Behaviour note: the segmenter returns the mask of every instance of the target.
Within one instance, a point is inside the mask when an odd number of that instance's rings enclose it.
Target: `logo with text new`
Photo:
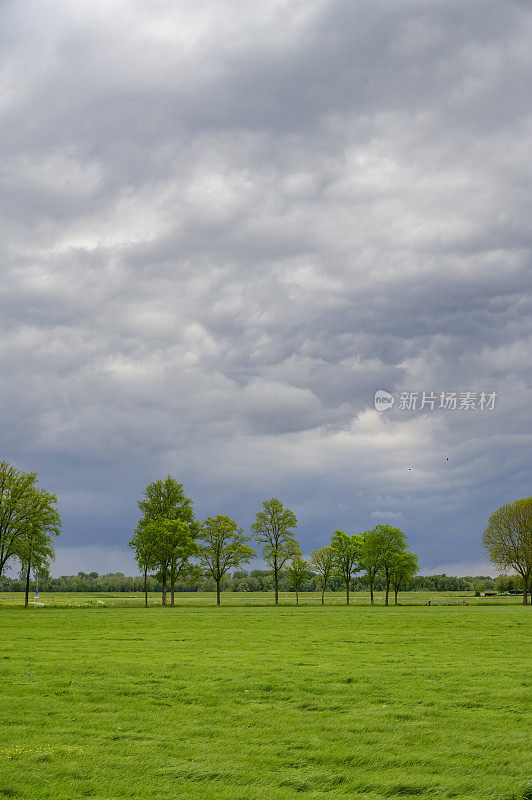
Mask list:
[[[384,411],[390,408],[394,405],[394,396],[387,391],[380,389],[375,392],[374,399],[374,405],[376,410],[380,412]]]

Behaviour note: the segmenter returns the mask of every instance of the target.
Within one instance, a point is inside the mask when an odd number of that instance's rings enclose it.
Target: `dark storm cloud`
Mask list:
[[[337,526],[360,530],[385,516],[405,528],[425,567],[479,560],[479,532],[493,506],[531,492],[527,453],[530,443],[530,151],[532,133],[529,103],[531,10],[527,3],[315,0],[243,2],[80,2],[73,4],[24,0],[2,6],[1,45],[2,224],[0,306],[3,458],[40,473],[44,484],[61,495],[65,522],[63,545],[74,570],[76,547],[96,548],[92,568],[114,564],[136,518],[136,498],[147,481],[170,472],[184,482],[202,514],[225,511],[246,525],[264,497],[279,493],[299,514],[304,548],[317,545]],[[498,404],[492,412],[375,412],[372,397],[378,387],[394,391],[498,391]]]

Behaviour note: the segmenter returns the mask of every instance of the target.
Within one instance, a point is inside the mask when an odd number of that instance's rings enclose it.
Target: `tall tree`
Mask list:
[[[385,605],[389,606],[389,592],[391,580],[391,572],[394,561],[398,554],[406,550],[406,534],[398,528],[393,526],[383,524],[379,524],[374,529],[376,532],[378,547],[380,551],[382,568],[384,575],[386,587],[385,598]]]
[[[310,553],[310,562],[311,566],[318,574],[322,587],[321,604],[324,605],[324,597],[329,579],[333,571],[334,563],[334,558],[335,552],[333,546],[327,546],[315,550]]]
[[[370,592],[370,601],[373,606],[374,602],[374,586],[375,580],[382,568],[382,551],[380,538],[375,528],[365,532],[362,537],[360,552],[360,567],[365,570],[366,575],[365,579],[369,586]]]
[[[145,607],[148,607],[148,588],[147,583],[148,571],[155,568],[158,543],[159,526],[153,522],[149,522],[142,525],[138,524],[129,545],[135,552],[135,559],[143,574],[145,602]]]
[[[398,603],[398,593],[402,585],[416,575],[419,570],[418,559],[416,554],[409,552],[398,552],[392,557],[390,571],[390,578],[392,586],[394,590],[394,601],[396,606]]]
[[[303,559],[301,553],[292,557],[292,559],[287,568],[288,575],[291,587],[295,590],[296,596],[296,604],[298,604],[299,591],[302,584],[310,575],[309,563]]]
[[[346,604],[349,604],[350,597],[349,593],[350,589],[350,583],[353,573],[358,571],[361,551],[361,538],[355,534],[349,535],[342,530],[337,530],[332,534],[331,543],[334,553],[333,558],[335,570],[342,578],[344,582],[346,591]]]
[[[53,537],[59,535],[61,528],[61,521],[59,513],[55,507],[57,503],[57,497],[44,490],[33,489],[27,499],[28,521],[21,526],[20,535],[17,540],[17,555],[25,572],[25,607],[28,608],[30,576],[32,569],[48,568],[50,562],[55,556]]]
[[[156,542],[153,568],[157,568],[157,573],[162,583],[162,604],[167,605],[167,584],[170,579],[171,586],[172,606],[174,602],[175,583],[178,577],[187,571],[188,559],[195,554],[197,547],[191,543],[199,534],[199,525],[194,514],[192,500],[184,494],[183,485],[178,483],[173,477],[169,476],[164,480],[160,479],[148,484],[138,505],[142,515],[138,524],[142,529],[151,523]],[[183,525],[174,525],[170,523],[183,523]]]
[[[523,604],[527,605],[528,586],[532,570],[532,496],[504,505],[490,515],[486,529],[482,536],[483,546],[490,560],[500,569],[512,568],[523,578]]]
[[[246,536],[236,522],[226,515],[218,515],[214,517],[207,517],[201,526],[201,540],[199,552],[199,561],[206,574],[212,577],[216,581],[217,605],[221,602],[220,584],[229,569],[234,569],[248,563],[256,554],[249,544],[251,537]]]
[[[155,542],[154,563],[157,571],[156,576],[162,585],[162,604],[167,605],[167,599],[168,583],[170,587],[170,603],[173,608],[175,604],[175,585],[178,580],[189,576],[192,570],[190,558],[197,555],[199,550],[194,533],[190,525],[178,519],[159,518],[152,523],[155,534]]]
[[[188,577],[195,573],[195,569],[190,563],[190,557],[198,555],[199,547],[195,537],[195,529],[181,520],[166,520],[166,532],[163,539],[166,550],[168,569],[168,576],[171,592],[171,607],[175,606],[175,584],[181,578]]]
[[[23,473],[3,460],[0,464],[0,577],[8,561],[17,555],[17,549],[19,540],[23,533],[32,522],[31,516],[33,507],[32,500],[37,481],[37,473]]]
[[[271,567],[274,577],[275,604],[278,604],[279,571],[287,561],[300,552],[298,544],[292,531],[297,527],[297,518],[293,511],[284,507],[281,501],[275,498],[263,502],[263,509],[256,514],[255,521],[251,527],[255,539],[262,547],[262,555],[265,562]]]

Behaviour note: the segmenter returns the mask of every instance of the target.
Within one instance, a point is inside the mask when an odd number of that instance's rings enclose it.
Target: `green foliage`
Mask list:
[[[134,592],[143,591],[143,576],[127,576],[119,572],[99,575],[95,573],[46,577],[38,584],[43,591],[64,592]],[[488,576],[462,577],[443,575],[416,575],[401,586],[401,592],[472,592],[476,582],[481,581],[485,583],[487,589],[495,589],[495,580]],[[234,592],[246,591],[254,593],[271,591],[273,586],[273,578],[271,570],[254,569],[249,572],[242,570],[235,571],[221,580],[221,591]],[[0,578],[0,592],[18,592],[23,588],[18,579],[4,576]],[[176,581],[176,591],[208,591],[206,578],[200,577],[197,582],[186,587],[184,582]],[[363,575],[355,576],[351,582],[350,592],[359,592],[367,588],[367,577]],[[301,588],[302,592],[314,592],[318,582],[314,573],[310,572]],[[279,571],[279,590],[288,591],[292,590],[286,569]],[[148,591],[160,591],[161,585],[154,577],[147,575]],[[386,586],[382,575],[377,575],[374,585],[374,591],[382,591]],[[333,574],[330,583],[330,588],[336,591],[341,588],[341,580]],[[515,589],[522,589],[522,579],[518,576],[511,576]],[[215,589],[211,580],[211,592]]]
[[[515,575],[499,575],[494,582],[494,588],[500,593],[515,592],[522,589],[522,584],[523,582],[521,576]]]
[[[365,579],[370,589],[371,601],[373,604],[373,592],[375,580],[377,576],[382,568],[382,555],[379,535],[377,529],[372,529],[362,534],[362,539],[360,551],[360,567],[365,570]]]
[[[136,561],[144,573],[146,602],[147,604],[147,570],[156,570],[157,577],[162,581],[163,604],[166,604],[166,587],[169,580],[171,588],[171,604],[174,605],[175,584],[179,579],[192,580],[200,575],[190,563],[190,558],[198,554],[199,548],[196,540],[201,530],[194,514],[192,501],[184,494],[183,486],[169,475],[164,481],[160,479],[148,484],[138,505],[142,515],[129,545],[134,549]]]
[[[166,580],[170,581],[171,591],[171,604],[174,605],[175,582],[181,577],[190,578],[197,574],[190,563],[190,558],[198,554],[200,548],[194,538],[197,528],[192,531],[190,524],[179,519],[173,519],[161,518],[150,524],[156,529],[156,538],[155,561],[158,570],[157,575],[163,584],[163,593],[165,589]]]
[[[145,573],[156,566],[156,557],[159,528],[156,523],[150,522],[142,524],[138,524],[133,536],[128,545],[134,550],[135,555],[135,559],[140,569]]]
[[[331,545],[315,550],[310,553],[310,564],[312,568],[317,574],[321,584],[322,590],[322,605],[324,602],[324,595],[334,567],[335,551]]]
[[[25,584],[25,606],[28,607],[31,569],[36,570],[43,575],[48,574],[50,563],[55,557],[53,537],[59,535],[61,528],[60,516],[56,508],[57,498],[44,490],[39,490],[34,489],[31,494],[31,519],[23,528],[17,544],[17,556],[26,575]]]
[[[245,535],[243,531],[234,520],[224,515],[219,515],[215,517],[207,517],[201,527],[201,544],[198,554],[200,563],[207,575],[212,577],[216,581],[217,595],[217,604],[220,605],[220,584],[229,569],[235,568],[247,563],[255,556],[255,551],[248,545],[252,538]]]
[[[16,554],[21,563],[25,567],[37,569],[42,568],[48,570],[51,561],[55,558],[54,545],[54,538],[60,534],[61,528],[61,521],[60,516],[56,508],[57,500],[56,496],[44,490],[33,489],[28,495],[28,521],[20,527],[20,532],[17,543]]]
[[[527,497],[502,506],[490,516],[487,526],[482,535],[483,546],[490,560],[501,569],[512,568],[523,578],[523,603],[527,604],[528,584],[532,571],[532,497]]]
[[[292,556],[292,560],[287,569],[289,584],[292,589],[296,592],[296,603],[299,603],[299,592],[303,583],[309,576],[310,572],[309,563],[303,559],[301,555]]]
[[[194,537],[197,529],[192,530],[190,525],[180,519],[168,519],[164,521],[164,533],[162,537],[160,553],[160,559],[162,563],[167,557],[169,577],[175,582],[191,557],[199,554],[199,547]]]
[[[383,570],[386,588],[386,605],[388,605],[388,598],[391,579],[391,572],[394,560],[398,554],[406,550],[406,534],[398,528],[390,525],[379,524],[370,531],[364,534],[364,542],[362,548],[362,557],[361,561],[369,578],[374,578],[377,573]]]
[[[258,544],[262,546],[262,555],[264,560],[271,568],[274,574],[275,602],[278,603],[278,583],[279,571],[287,561],[300,553],[299,545],[292,531],[297,527],[297,518],[293,511],[284,507],[281,501],[275,498],[263,502],[263,509],[256,514],[255,521],[251,527],[254,537]]]
[[[350,583],[353,573],[360,569],[360,565],[362,541],[362,537],[356,534],[352,535],[348,535],[344,531],[336,530],[333,534],[331,540],[331,545],[333,549],[333,557],[334,567],[337,573],[343,579],[346,589],[346,601],[349,605],[349,593]]]
[[[164,480],[159,479],[149,484],[144,491],[143,499],[137,504],[142,515],[140,525],[162,519],[179,520],[188,524],[192,535],[199,533],[199,525],[194,514],[192,500],[184,494],[183,485],[178,483],[173,477],[169,476]]]
[[[398,551],[391,556],[390,569],[390,580],[394,590],[395,596],[395,604],[397,604],[397,596],[400,589],[403,584],[414,577],[419,570],[418,559],[416,555],[412,553],[404,551]]]
[[[56,508],[57,498],[46,490],[37,488],[37,477],[35,473],[25,474],[3,461],[0,464],[0,576],[5,565],[14,557],[19,559],[24,576],[25,592],[25,605],[28,606],[31,571],[39,571],[43,576],[47,575],[51,560],[55,558],[54,537],[59,535],[61,528],[61,518]]]
[[[4,568],[13,557],[18,557],[25,565],[35,559],[34,563],[38,564],[40,558],[44,564],[47,558],[53,558],[53,546],[51,537],[59,534],[61,525],[59,515],[55,507],[58,499],[53,495],[37,488],[37,473],[25,473],[2,461],[0,465],[0,577]]]

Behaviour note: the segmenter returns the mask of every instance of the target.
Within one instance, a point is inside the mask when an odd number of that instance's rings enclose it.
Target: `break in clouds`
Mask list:
[[[530,493],[530,251],[532,3],[443,0],[290,0],[99,1],[10,0],[0,11],[2,182],[0,320],[2,457],[25,470],[38,470],[42,486],[59,494],[64,523],[56,571],[134,569],[124,548],[137,518],[136,501],[147,482],[170,473],[183,482],[200,515],[230,513],[246,528],[263,499],[277,495],[296,511],[304,551],[323,543],[335,528],[361,531],[380,521],[393,521],[406,531],[424,570],[481,571],[480,533],[492,509]],[[400,392],[498,392],[495,410],[402,410]],[[372,402],[377,388],[396,396],[394,408],[378,414]]]

